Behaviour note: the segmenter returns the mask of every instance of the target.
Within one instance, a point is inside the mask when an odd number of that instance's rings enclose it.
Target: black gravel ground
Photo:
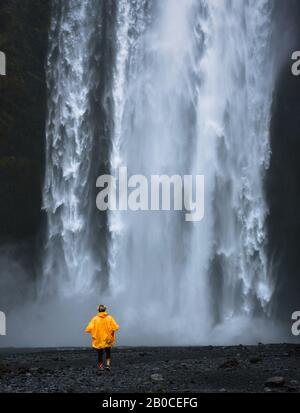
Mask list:
[[[113,350],[112,368],[111,372],[98,372],[95,351],[88,349],[28,349],[24,350],[8,349],[0,349],[0,393],[93,393],[172,392],[202,392],[206,393],[217,392],[300,392],[300,345],[276,345],[240,346],[230,347],[168,348],[164,347],[150,348],[117,348]]]

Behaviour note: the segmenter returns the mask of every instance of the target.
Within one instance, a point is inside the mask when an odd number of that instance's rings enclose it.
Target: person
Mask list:
[[[111,349],[115,343],[115,334],[118,329],[119,331],[119,326],[111,315],[110,315],[105,311],[107,310],[105,305],[99,305],[98,309],[98,313],[89,323],[85,331],[92,335],[92,347],[97,350],[98,356],[98,366],[99,370],[104,370],[103,355],[104,351],[106,355],[106,370],[110,371],[111,363]]]

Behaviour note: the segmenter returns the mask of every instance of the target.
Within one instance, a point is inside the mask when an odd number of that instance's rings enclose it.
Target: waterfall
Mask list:
[[[69,0],[63,1],[53,1],[53,16],[50,31],[50,43],[47,64],[47,77],[49,94],[48,107],[48,118],[46,128],[46,169],[44,189],[44,208],[47,214],[47,228],[44,264],[44,288],[50,290],[58,288],[62,294],[81,293],[89,289],[100,264],[95,256],[92,245],[90,214],[91,195],[94,184],[90,179],[93,147],[93,127],[90,123],[90,91],[94,87],[91,60],[91,37],[96,36],[97,22],[94,1]]]
[[[117,0],[113,9],[113,34],[109,39],[114,55],[111,66],[104,64],[104,70],[111,72],[111,80],[106,86],[105,98],[99,97],[110,117],[109,127],[105,129],[110,148],[108,156],[109,172],[116,176],[119,167],[126,166],[130,175],[205,175],[205,217],[202,222],[186,223],[183,212],[149,211],[112,211],[107,213],[107,227],[103,228],[109,240],[106,255],[108,284],[100,290],[99,296],[115,310],[122,325],[122,342],[132,344],[198,344],[225,340],[220,325],[226,330],[228,341],[237,340],[237,333],[230,328],[239,319],[236,329],[249,327],[254,317],[267,317],[274,287],[270,276],[266,253],[267,239],[266,226],[267,208],[264,195],[264,176],[270,158],[269,139],[270,114],[274,81],[272,51],[272,1],[268,0]],[[47,69],[49,94],[49,112],[47,125],[46,172],[44,191],[44,206],[47,216],[47,224],[44,266],[44,290],[58,285],[61,294],[82,295],[101,284],[99,273],[103,263],[94,241],[96,231],[90,206],[95,204],[93,189],[96,183],[90,179],[97,167],[97,160],[92,156],[96,143],[89,96],[94,87],[93,81],[97,68],[91,62],[93,50],[90,46],[93,39],[103,35],[98,20],[101,2],[69,0],[63,2],[55,0],[56,8],[52,21]],[[187,324],[191,324],[182,336],[182,326]]]

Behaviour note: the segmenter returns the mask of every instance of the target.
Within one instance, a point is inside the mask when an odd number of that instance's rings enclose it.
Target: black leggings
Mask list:
[[[103,353],[105,350],[106,358],[106,359],[110,359],[111,357],[111,349],[112,348],[108,347],[104,349],[97,349],[98,357],[98,363],[102,363],[103,361]]]

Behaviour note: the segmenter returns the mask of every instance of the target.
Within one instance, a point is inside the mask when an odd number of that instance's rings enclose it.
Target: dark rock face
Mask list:
[[[288,33],[289,41],[285,43],[283,39],[278,39],[278,44],[284,54],[284,64],[280,71],[274,95],[271,131],[271,148],[272,154],[270,168],[267,174],[266,186],[267,198],[269,206],[269,217],[268,222],[270,271],[276,280],[277,287],[273,303],[273,310],[286,326],[290,326],[291,313],[300,309],[300,258],[299,254],[300,236],[300,77],[293,76],[291,72],[292,62],[291,58],[293,51],[300,50],[300,31],[298,23],[300,18],[300,2],[292,0],[279,3],[280,18],[278,23],[280,28],[279,32],[283,35]]]
[[[41,216],[41,190],[43,175],[44,153],[44,138],[46,107],[46,89],[44,64],[47,50],[48,27],[50,19],[50,0],[1,0],[0,7],[0,50],[5,53],[7,62],[6,76],[0,76],[0,222],[0,233],[2,238],[25,238],[35,235],[39,227]]]

